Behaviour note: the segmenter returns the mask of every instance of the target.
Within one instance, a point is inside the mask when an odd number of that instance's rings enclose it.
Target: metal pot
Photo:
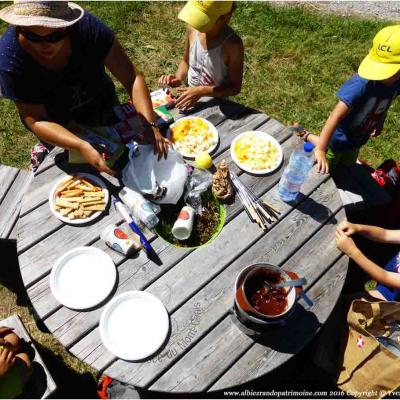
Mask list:
[[[287,317],[292,310],[296,302],[296,292],[294,287],[287,287],[287,305],[285,310],[281,313],[277,315],[267,315],[260,312],[251,305],[248,296],[248,284],[251,279],[257,279],[258,274],[262,280],[263,273],[265,276],[265,271],[272,271],[278,273],[286,281],[291,279],[289,275],[279,267],[265,263],[257,263],[244,268],[239,274],[235,283],[235,303],[238,315],[240,319],[254,323],[264,325],[269,325],[273,322],[277,322],[277,320]]]

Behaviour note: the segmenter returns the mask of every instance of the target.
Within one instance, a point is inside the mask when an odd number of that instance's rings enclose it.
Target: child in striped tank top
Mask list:
[[[164,75],[160,77],[159,83],[173,87],[180,87],[187,77],[188,86],[177,88],[181,94],[176,103],[176,107],[183,110],[192,108],[201,97],[217,97],[222,98],[239,94],[242,85],[244,49],[242,40],[228,25],[236,5],[231,1],[197,1],[190,0],[181,11],[178,17],[188,24],[184,56],[175,75]]]

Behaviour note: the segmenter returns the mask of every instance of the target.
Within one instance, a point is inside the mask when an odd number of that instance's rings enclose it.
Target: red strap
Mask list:
[[[107,389],[113,380],[111,377],[107,376],[103,376],[101,380],[98,385],[97,392],[100,398],[103,399],[108,399],[107,394]]]

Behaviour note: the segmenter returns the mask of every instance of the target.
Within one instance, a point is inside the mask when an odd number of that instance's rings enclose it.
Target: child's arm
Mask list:
[[[190,43],[189,36],[190,34],[188,30],[186,34],[185,47],[184,55],[179,65],[177,71],[175,75],[162,75],[159,79],[159,84],[163,85],[167,85],[171,87],[176,87],[180,86],[187,76],[189,68],[189,59]]]
[[[384,270],[379,266],[367,258],[358,248],[352,239],[344,234],[340,229],[337,229],[336,234],[336,244],[338,248],[350,258],[369,275],[373,279],[380,283],[393,288],[400,288],[400,274]]]
[[[339,101],[331,113],[326,122],[322,130],[319,138],[319,142],[315,150],[315,154],[317,163],[317,171],[325,174],[329,173],[329,167],[326,158],[326,152],[331,138],[339,122],[349,113],[350,109],[343,101]]]
[[[395,244],[400,244],[400,230],[390,230],[382,228],[376,226],[372,226],[359,224],[354,224],[344,220],[338,225],[338,229],[343,232],[346,236],[350,236],[357,233],[373,241],[377,242]]]
[[[226,62],[228,69],[228,83],[218,86],[200,86],[177,89],[182,93],[176,102],[176,107],[184,109],[192,106],[202,97],[223,97],[234,96],[240,92],[242,86],[243,72],[244,52],[243,41],[238,37],[236,37],[224,47],[224,52],[226,51],[228,55]]]

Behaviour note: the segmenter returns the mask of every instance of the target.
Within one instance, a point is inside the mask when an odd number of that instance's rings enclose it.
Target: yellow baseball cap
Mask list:
[[[364,78],[370,80],[383,80],[391,77],[397,73],[400,69],[400,25],[393,25],[384,28],[377,33],[373,40],[373,45],[368,54],[361,63],[358,70],[359,75]]]
[[[229,13],[232,9],[233,1],[212,1],[190,0],[186,4],[177,17],[200,32],[207,32],[216,22],[219,17]]]

